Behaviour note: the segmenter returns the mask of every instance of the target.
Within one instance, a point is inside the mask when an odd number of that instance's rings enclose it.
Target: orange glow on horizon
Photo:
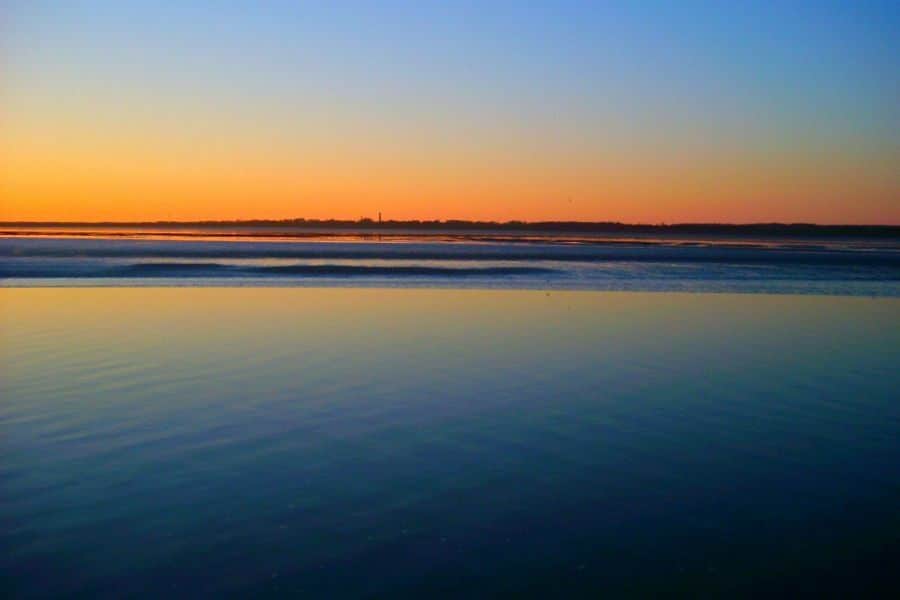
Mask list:
[[[358,143],[339,149],[320,143],[316,149],[302,151],[289,147],[260,150],[256,145],[167,144],[167,140],[59,137],[21,136],[6,145],[0,171],[0,221],[110,221],[373,218],[381,211],[385,219],[551,220],[645,222],[798,222],[900,224],[900,179],[889,162],[871,157],[815,156],[802,158],[724,149],[719,154],[659,155],[595,150],[564,154],[504,153],[501,148],[453,147],[395,147],[389,153],[377,144]]]
[[[698,140],[681,130],[606,130],[596,125],[584,132],[486,124],[477,132],[456,132],[451,122],[431,122],[423,129],[362,121],[326,126],[312,118],[281,129],[274,123],[230,123],[223,115],[163,117],[126,112],[108,118],[88,108],[55,114],[19,104],[2,114],[5,135],[0,144],[0,221],[113,221],[374,218],[380,210],[386,219],[413,219],[618,221],[638,223],[681,222],[805,222],[863,224],[900,224],[900,171],[897,158],[890,148],[833,144],[814,148],[813,140],[787,141],[762,137],[734,138],[713,131]]]

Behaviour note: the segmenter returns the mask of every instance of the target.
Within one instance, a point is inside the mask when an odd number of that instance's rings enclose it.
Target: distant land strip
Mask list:
[[[99,222],[27,221],[0,221],[0,227],[11,228],[135,228],[159,230],[199,229],[256,230],[341,230],[364,231],[378,230],[459,231],[492,231],[532,233],[652,234],[692,234],[798,236],[900,237],[900,225],[827,225],[808,223],[763,223],[741,224],[715,223],[635,224],[616,222],[553,221],[528,222],[524,221],[414,220],[391,220],[377,221],[366,218],[357,220],[321,219],[300,219],[278,220],[236,220]]]

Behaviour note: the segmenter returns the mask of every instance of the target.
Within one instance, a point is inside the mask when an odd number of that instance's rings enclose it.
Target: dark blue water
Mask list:
[[[793,293],[900,297],[900,241],[885,239],[845,241],[779,240],[688,240],[679,238],[611,241],[558,238],[531,239],[423,241],[418,238],[399,238],[393,241],[274,241],[251,239],[225,241],[165,239],[138,236],[126,239],[0,237],[0,280],[6,286],[144,286],[165,285],[414,287],[731,292]]]
[[[19,597],[218,595],[340,597],[687,595],[883,594],[894,579],[900,527],[900,300],[830,296],[565,292],[561,291],[177,288],[0,289],[2,326],[0,401],[0,575],[6,596]]]

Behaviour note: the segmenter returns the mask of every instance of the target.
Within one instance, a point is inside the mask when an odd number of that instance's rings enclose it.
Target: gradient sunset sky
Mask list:
[[[391,219],[616,220],[631,222],[764,221],[900,224],[900,2],[881,2],[429,2],[209,2],[149,1],[59,2],[0,0],[0,220],[117,220],[374,217],[379,210]]]

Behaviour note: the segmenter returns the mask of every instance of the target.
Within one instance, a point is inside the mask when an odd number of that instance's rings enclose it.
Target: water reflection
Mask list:
[[[879,554],[900,532],[895,508],[900,497],[900,406],[896,401],[900,355],[900,300],[867,298],[462,290],[298,289],[64,289],[1,289],[0,516],[3,569],[14,592],[60,594],[287,593],[317,594],[643,592],[679,590],[726,592],[852,585],[863,573],[873,581],[885,576]]]

